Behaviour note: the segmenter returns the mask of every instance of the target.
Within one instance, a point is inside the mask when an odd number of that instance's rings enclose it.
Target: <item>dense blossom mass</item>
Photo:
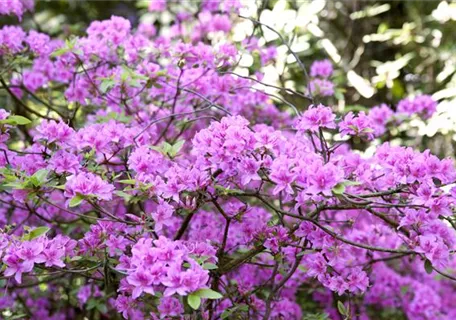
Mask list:
[[[170,28],[162,30],[145,22],[133,28],[128,19],[116,16],[89,24],[84,36],[64,39],[14,25],[0,28],[1,85],[10,102],[0,110],[0,237],[1,283],[0,307],[6,319],[22,314],[33,319],[73,319],[85,309],[89,318],[95,314],[132,319],[303,319],[309,300],[313,309],[332,319],[375,319],[376,310],[391,310],[409,319],[456,319],[455,260],[453,256],[456,241],[453,214],[456,197],[454,161],[388,142],[389,130],[413,118],[429,119],[436,111],[437,102],[429,95],[410,96],[392,107],[384,104],[359,112],[342,112],[330,103],[336,89],[330,60],[315,61],[309,68],[304,92],[293,92],[309,104],[278,108],[272,95],[261,89],[261,68],[273,62],[277,53],[273,46],[265,46],[253,35],[239,44],[218,40],[221,33],[226,40],[239,18],[240,2],[205,0],[176,13]],[[0,14],[22,16],[33,7],[33,1],[9,0],[0,4]],[[240,54],[257,54],[259,66],[247,76],[235,73]],[[176,4],[151,0],[148,10],[152,13],[165,11]],[[351,148],[353,139],[374,147],[372,155]]]

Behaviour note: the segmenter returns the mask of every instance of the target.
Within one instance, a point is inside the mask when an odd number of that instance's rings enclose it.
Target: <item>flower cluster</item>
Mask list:
[[[329,60],[325,59],[326,60],[316,61],[311,65],[310,70],[310,75],[312,78],[309,83],[309,89],[312,95],[316,95],[324,97],[331,96],[335,94],[334,83],[328,79],[332,76],[333,72],[333,68],[332,64]]]
[[[425,118],[429,118],[432,114],[436,112],[437,103],[435,101],[431,96],[427,95],[418,95],[417,97],[404,99],[399,102],[397,108],[398,112],[403,113],[407,115],[418,114]]]
[[[12,237],[2,234],[0,244],[2,261],[6,267],[3,273],[7,277],[13,276],[18,283],[22,283],[22,275],[31,271],[34,269],[35,264],[42,264],[46,267],[65,267],[64,259],[68,255],[73,254],[73,250],[76,245],[76,241],[64,236],[58,236],[52,239],[45,237],[41,237],[31,240],[21,241]],[[32,230],[31,235],[34,235]]]
[[[22,16],[25,12],[26,11],[30,11],[34,8],[34,4],[35,4],[33,0],[6,0],[8,1],[3,1],[1,6],[0,7],[0,15],[9,15],[13,14],[16,15],[21,20]]]
[[[64,319],[83,313],[86,318],[102,318],[117,313],[126,319],[158,319],[200,317],[204,319],[236,318],[261,319],[298,319],[316,310],[332,318],[357,316],[366,319],[378,310],[397,309],[399,316],[414,319],[450,319],[456,316],[452,303],[456,295],[453,282],[456,276],[454,212],[456,201],[456,171],[452,159],[440,159],[427,150],[422,152],[389,141],[391,128],[415,115],[425,120],[435,114],[437,103],[428,94],[402,100],[396,105],[381,104],[356,113],[331,104],[335,91],[330,60],[315,61],[310,68],[309,92],[300,93],[285,87],[276,94],[291,92],[309,102],[308,107],[296,106],[260,89],[263,68],[275,63],[276,46],[264,46],[255,33],[240,44],[230,41],[233,28],[238,22],[239,1],[207,1],[185,3],[194,10],[183,11],[178,2],[156,1],[148,3],[148,15],[154,16],[162,12],[172,20],[169,25],[142,23],[135,29],[127,18],[113,16],[105,21],[93,21],[82,36],[64,40],[32,30],[26,32],[19,26],[4,26],[0,31],[0,64],[6,68],[0,80],[15,110],[0,110],[0,250],[2,285],[10,294],[0,298],[0,309],[14,318],[26,314],[33,318]],[[245,51],[253,57],[255,67],[245,75],[236,73],[238,61]],[[21,15],[30,2],[8,0],[0,12]],[[303,299],[313,299],[310,308]]]
[[[167,297],[176,293],[182,296],[206,287],[209,279],[209,272],[202,267],[195,259],[203,257],[213,263],[216,259],[214,255],[215,251],[209,246],[202,248],[194,248],[194,244],[185,244],[171,241],[161,236],[158,240],[146,239],[141,239],[131,248],[132,257],[124,256],[120,258],[121,263],[117,268],[128,272],[128,276],[125,279],[125,283],[121,285],[121,292],[130,293],[133,299],[138,298],[141,294],[146,293],[154,295],[156,291],[163,291],[163,295]]]

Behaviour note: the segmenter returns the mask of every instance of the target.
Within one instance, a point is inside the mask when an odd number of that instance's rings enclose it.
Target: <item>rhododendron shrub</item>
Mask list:
[[[244,18],[238,16],[240,2],[211,0],[180,7],[169,29],[158,30],[145,22],[134,28],[127,19],[115,16],[108,20],[92,22],[83,35],[66,38],[54,37],[19,26],[5,26],[0,30],[1,86],[7,99],[0,112],[0,232],[1,287],[0,308],[5,319],[115,319],[300,319],[304,317],[340,319],[376,319],[379,312],[386,312],[391,318],[424,319],[455,319],[456,262],[453,256],[456,239],[453,211],[456,198],[456,172],[452,159],[440,159],[430,153],[388,142],[390,129],[414,118],[428,119],[436,110],[437,102],[425,94],[403,99],[396,107],[383,104],[364,112],[343,112],[331,103],[336,85],[332,82],[333,66],[329,60],[316,61],[308,68],[299,60],[307,90],[303,92],[282,88],[309,101],[307,106],[282,105],[279,99],[257,86],[262,83],[261,68],[275,60],[275,47],[261,45],[255,33],[241,44],[228,41],[233,26]],[[258,68],[243,76],[234,72],[243,52],[258,55]],[[6,1],[0,13],[20,15],[34,6],[28,1]],[[153,0],[148,9],[158,13],[179,4]],[[364,153],[353,148],[352,140],[361,141],[374,151]],[[257,29],[265,26],[255,20]]]

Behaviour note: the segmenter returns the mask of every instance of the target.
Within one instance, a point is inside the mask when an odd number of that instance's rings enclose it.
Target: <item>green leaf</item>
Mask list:
[[[69,260],[73,262],[82,260],[84,258],[81,256],[74,256]]]
[[[37,171],[32,175],[32,177],[31,182],[37,187],[42,185],[45,183],[47,175],[48,175],[49,171],[46,169],[41,169]]]
[[[201,303],[201,299],[200,297],[193,294],[190,294],[187,300],[189,305],[192,309],[197,310],[199,307]]]
[[[102,313],[102,314],[106,314],[108,312],[107,305],[104,303],[99,303],[96,305],[96,309]]]
[[[217,265],[216,265],[212,263],[204,263],[203,265],[203,269],[208,270],[214,270],[218,268]]]
[[[72,37],[74,38],[66,39],[65,42],[66,46],[61,48],[56,49],[51,55],[51,57],[57,57],[62,55],[68,52],[72,52],[78,54],[82,54],[83,52],[79,49],[75,49],[76,44],[78,39],[76,37]]]
[[[235,195],[242,194],[245,193],[241,190],[232,189],[226,188],[222,186],[218,185],[215,185],[215,189],[222,195]]]
[[[345,180],[341,183],[345,186],[355,186],[363,184],[361,182],[346,180]]]
[[[194,295],[195,295],[201,298],[210,299],[219,299],[223,298],[223,295],[211,289],[200,289],[191,294]]]
[[[325,313],[307,313],[302,320],[329,320],[329,316]]]
[[[119,190],[118,190],[114,192],[117,196],[121,197],[125,200],[123,201],[129,202],[133,197],[133,196],[123,191]]]
[[[338,301],[337,303],[337,307],[340,314],[344,316],[348,316],[348,311],[345,306],[341,301]]]
[[[166,155],[168,155],[172,150],[172,145],[166,142],[165,141],[162,145],[162,152]]]
[[[149,6],[150,0],[140,0],[136,2],[136,7],[139,8],[148,8]]]
[[[170,143],[164,142],[158,146],[151,146],[150,148],[161,153],[166,156],[173,158],[176,156],[183,146],[185,142],[184,140],[178,140],[174,145],[168,144]]]
[[[221,319],[225,319],[229,317],[229,315],[230,317],[232,313],[231,309],[227,309],[223,311],[221,315]]]
[[[430,274],[433,272],[433,268],[432,264],[430,260],[426,259],[424,264],[424,268],[427,273]]]
[[[62,55],[68,52],[69,52],[70,49],[68,48],[58,48],[60,49],[56,49],[53,53],[52,51],[51,57],[57,57]]]
[[[102,93],[106,93],[107,91],[113,87],[114,87],[115,83],[114,79],[110,78],[107,78],[103,79],[100,85],[100,90]]]
[[[50,229],[50,228],[43,226],[42,227],[38,227],[29,232],[28,240],[32,240],[39,237],[40,236],[46,234]]]
[[[22,116],[17,115],[13,115],[8,117],[8,120],[11,120],[15,122],[15,124],[20,125],[26,125],[31,123],[32,122],[28,119]]]
[[[7,187],[15,189],[18,189],[23,190],[21,189],[26,189],[26,185],[23,183],[19,181],[15,181],[17,182],[11,182],[4,184],[3,183],[3,187]]]
[[[74,207],[80,205],[81,203],[84,199],[85,198],[81,195],[77,195],[75,196],[70,200],[69,207]]]
[[[224,310],[221,315],[221,319],[225,319],[231,316],[233,313],[237,313],[237,311],[243,312],[247,312],[249,308],[248,305],[243,304]]]
[[[10,115],[7,119],[1,120],[0,119],[0,124],[20,125],[26,125],[31,123],[32,122],[28,119],[22,116],[16,115]]]
[[[334,93],[334,97],[338,100],[345,100],[344,95],[342,90],[338,90],[336,89]]]
[[[136,184],[136,180],[134,179],[124,179],[126,180],[122,180],[116,181],[123,184],[127,184],[134,185]]]
[[[89,300],[86,306],[86,309],[89,310],[96,308],[97,304],[97,301],[93,299],[89,299]]]
[[[97,118],[97,122],[100,123],[104,123],[108,122],[113,119],[119,122],[126,123],[130,122],[132,118],[126,115],[122,112],[122,113],[113,112],[109,112],[108,114],[104,116],[100,116]]]
[[[337,184],[336,185],[336,186],[332,188],[332,192],[337,195],[340,195],[344,193],[345,191],[345,185],[343,183],[339,183]]]
[[[240,311],[247,312],[249,310],[249,306],[245,304],[241,304],[243,305],[240,305],[236,308]]]
[[[175,157],[181,149],[183,146],[185,142],[184,140],[178,140],[174,145],[173,144],[169,153],[171,157]]]
[[[361,183],[359,182],[347,180],[343,180],[343,181],[338,183],[334,188],[333,186],[332,192],[337,195],[340,195],[344,193],[347,186],[352,186],[361,185]]]

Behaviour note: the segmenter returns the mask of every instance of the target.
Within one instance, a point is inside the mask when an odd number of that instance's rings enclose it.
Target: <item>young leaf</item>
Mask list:
[[[197,310],[199,307],[201,303],[201,299],[200,297],[193,294],[190,294],[187,300],[189,305],[192,309]]]
[[[332,192],[337,195],[340,195],[344,193],[345,189],[345,185],[342,183],[338,183],[337,185],[332,188]]]
[[[29,235],[28,240],[32,240],[38,237],[47,233],[50,229],[48,227],[42,226],[43,227],[38,227],[30,231]]]
[[[225,188],[225,187],[219,185],[215,185],[215,189],[222,195],[235,195],[242,194],[245,193],[241,190]]]
[[[126,180],[122,180],[116,181],[123,184],[127,184],[134,185],[136,184],[136,180],[134,179],[124,179]]]
[[[0,124],[20,125],[25,125],[30,123],[32,122],[28,119],[22,116],[14,115],[10,115],[7,119],[1,120],[0,119]]]
[[[433,272],[433,268],[432,264],[430,260],[426,259],[424,265],[425,271],[429,274],[431,274]]]
[[[101,302],[96,305],[96,309],[102,313],[102,314],[106,314],[108,312],[107,305],[104,303]]]
[[[36,187],[37,186],[41,186],[45,182],[49,171],[46,169],[41,169],[37,171],[32,175],[32,182],[34,181],[38,183],[34,183]]]
[[[62,55],[68,52],[69,52],[69,50],[71,49],[63,47],[65,48],[61,48],[57,49],[53,52],[52,51],[51,57],[57,57]]]
[[[195,295],[201,298],[212,299],[219,299],[223,298],[223,295],[211,289],[200,289],[196,291],[191,295]]]
[[[162,147],[162,151],[164,155],[170,155],[170,154],[172,150],[172,145],[166,142],[163,142]]]
[[[123,201],[129,202],[133,197],[133,196],[123,191],[119,190],[118,190],[114,192],[117,196],[121,197],[125,200]]]
[[[73,262],[82,260],[84,258],[81,256],[74,256],[69,260]]]
[[[8,117],[8,120],[10,120],[14,122],[14,124],[21,125],[26,125],[31,123],[32,122],[28,119],[22,116],[17,115],[13,115]]]
[[[344,316],[345,316],[349,315],[346,313],[348,313],[346,308],[344,304],[340,301],[337,302],[337,307],[340,314]]]
[[[100,85],[100,91],[103,93],[105,93],[113,87],[114,87],[115,83],[114,79],[108,78],[104,79],[103,79]]]
[[[184,140],[179,140],[173,145],[172,146],[170,152],[169,150],[169,154],[171,157],[175,157],[181,149],[183,146],[185,142]]]
[[[221,315],[221,319],[225,319],[231,316],[232,312],[232,310],[231,309],[227,309],[223,311]]]
[[[77,195],[75,196],[70,200],[69,207],[74,207],[80,205],[81,203],[84,199],[84,197],[80,195]]]
[[[234,307],[224,310],[221,315],[221,319],[225,319],[230,317],[233,313],[237,313],[239,311],[243,312],[247,312],[249,308],[247,305],[243,304],[242,305],[238,305]]]
[[[214,270],[218,268],[217,265],[216,265],[212,263],[204,263],[203,265],[203,269],[208,270]]]
[[[361,185],[362,183],[357,181],[345,180],[341,183],[345,186],[354,186]]]

